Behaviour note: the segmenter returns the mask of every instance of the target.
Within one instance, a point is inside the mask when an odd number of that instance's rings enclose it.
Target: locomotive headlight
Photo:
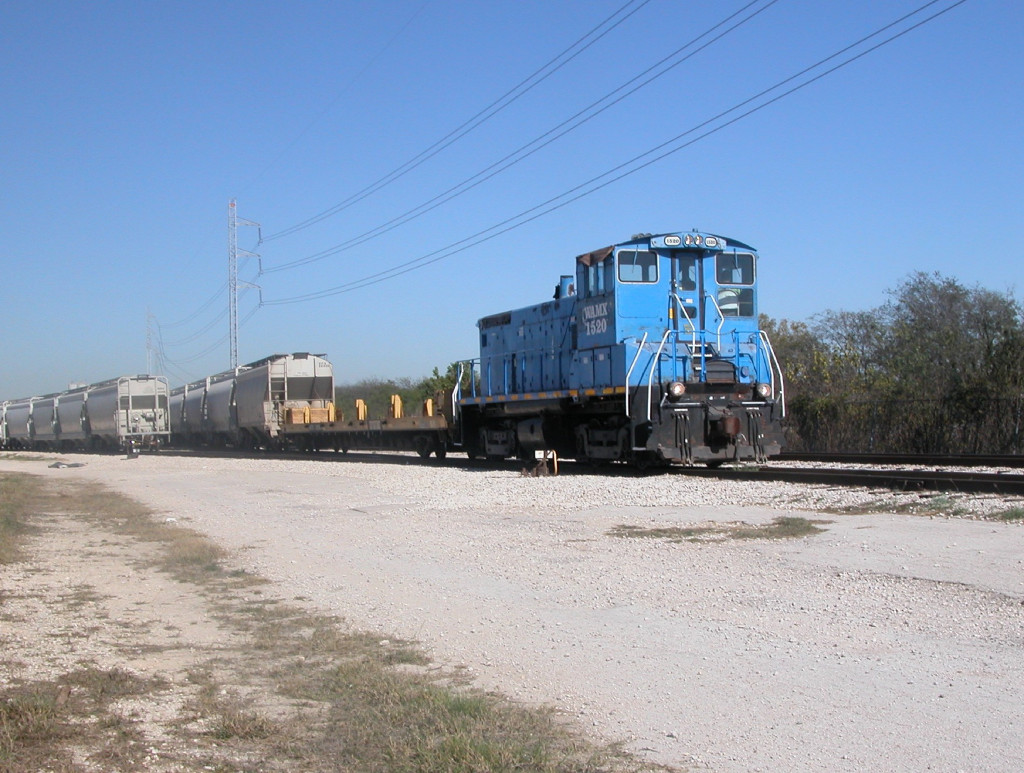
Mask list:
[[[682,398],[686,391],[685,384],[675,380],[668,385],[667,391],[669,399],[673,401],[677,401]]]
[[[771,385],[767,383],[758,383],[755,387],[756,395],[762,399],[767,399],[771,394]]]

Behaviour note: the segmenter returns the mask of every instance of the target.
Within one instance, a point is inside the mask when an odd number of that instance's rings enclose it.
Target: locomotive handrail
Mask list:
[[[654,356],[651,361],[650,374],[648,380],[647,418],[647,421],[651,421],[652,415],[652,408],[653,380],[655,368],[660,358],[662,352],[672,330],[666,330],[664,335]]]
[[[465,446],[464,428],[461,418],[460,402],[462,394],[462,381],[465,370],[465,362],[458,362],[458,368],[455,387],[452,391],[451,400],[451,414],[453,423],[459,428],[459,432],[458,445]],[[470,361],[470,380],[473,387],[474,397],[475,395],[475,381],[473,377],[473,361]]]
[[[763,344],[768,354],[769,362],[769,372],[771,379],[771,383],[773,394],[775,393],[775,379],[776,371],[778,374],[778,398],[781,409],[782,417],[786,417],[785,389],[783,372],[778,361],[769,337],[765,331],[759,330],[759,339]]]
[[[696,347],[697,341],[697,330],[695,324],[686,311],[677,293],[673,291],[671,294],[672,298],[676,301],[680,311],[690,327],[691,331],[691,342],[693,347]]]
[[[717,344],[719,351],[721,350],[721,329],[725,321],[725,316],[713,295],[709,292],[705,292],[705,297],[711,301],[718,313],[720,321],[716,330]]]
[[[631,374],[642,351],[647,339],[648,333],[645,331],[634,356],[626,375],[625,382],[625,414],[628,419],[630,413],[630,380]]]
[[[462,380],[465,370],[465,362],[460,361],[458,364],[456,383],[452,393],[453,405],[453,411],[455,403],[462,397]]]

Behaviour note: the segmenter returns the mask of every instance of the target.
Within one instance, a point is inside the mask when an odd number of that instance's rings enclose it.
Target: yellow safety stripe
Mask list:
[[[581,394],[585,396],[604,396],[620,394],[625,394],[625,387],[607,387],[605,388],[589,388],[581,390],[565,390],[531,393],[518,393],[507,395],[498,395],[462,398],[460,402],[464,404],[490,404],[504,402],[512,402],[561,398],[568,397],[576,398]]]

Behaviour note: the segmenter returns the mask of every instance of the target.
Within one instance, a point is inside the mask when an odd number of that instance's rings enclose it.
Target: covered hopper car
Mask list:
[[[166,443],[170,434],[168,415],[168,383],[164,377],[144,375],[124,376],[90,385],[74,387],[64,392],[4,402],[0,406],[0,440],[6,448],[68,450],[74,449],[113,450],[142,446],[154,447]]]
[[[283,445],[282,431],[285,425],[330,422],[333,418],[334,377],[332,364],[323,357],[307,353],[273,355],[174,389],[170,395],[171,429],[175,444],[229,446],[245,448],[276,447]]]

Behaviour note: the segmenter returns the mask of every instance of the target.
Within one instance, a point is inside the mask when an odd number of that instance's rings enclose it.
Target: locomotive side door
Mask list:
[[[668,261],[664,260],[664,254],[640,245],[631,245],[618,248],[615,254],[615,277],[616,313],[619,327],[618,339],[632,336],[639,339],[646,335],[649,340],[660,341],[669,325],[667,305],[664,300],[670,282]]]

